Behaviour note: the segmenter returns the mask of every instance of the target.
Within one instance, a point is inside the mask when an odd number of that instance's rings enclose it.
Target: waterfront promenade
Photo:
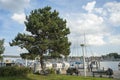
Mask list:
[[[120,79],[120,70],[113,70],[113,74],[112,77],[118,79],[116,80]],[[86,71],[86,76],[88,76],[93,77],[93,76],[92,72],[88,71]],[[79,76],[84,76],[84,70],[83,69],[79,69],[80,73]],[[67,71],[63,70],[62,74],[66,74],[66,72]],[[102,75],[102,77],[110,77],[107,75]],[[100,77],[100,75],[95,75],[95,77]],[[92,70],[95,71],[97,70]]]
[[[120,79],[120,70],[115,70],[113,71],[114,73],[112,77],[115,78]],[[86,74],[87,72],[87,76],[93,76],[92,73],[93,72],[88,72],[87,70]],[[80,70],[80,75],[83,76],[84,76],[84,71],[82,70]],[[109,77],[105,75],[104,75],[101,77]],[[99,75],[96,75],[96,77],[99,77]]]

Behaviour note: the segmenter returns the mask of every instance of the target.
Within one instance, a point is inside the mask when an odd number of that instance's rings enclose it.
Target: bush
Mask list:
[[[0,76],[25,76],[32,71],[28,68],[24,67],[13,66],[9,66],[7,67],[0,67]]]
[[[51,68],[53,69],[48,69],[35,72],[34,74],[41,75],[54,74],[55,74],[55,69]]]
[[[41,72],[37,71],[33,74],[40,75],[40,73]]]
[[[51,74],[55,74],[55,69],[51,68],[52,69],[47,69],[47,71]]]
[[[68,72],[66,73],[72,75],[73,73],[78,74],[78,70],[75,68],[68,68],[66,72]]]

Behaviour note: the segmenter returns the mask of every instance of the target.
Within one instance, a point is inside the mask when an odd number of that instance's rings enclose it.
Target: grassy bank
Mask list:
[[[45,76],[40,75],[36,75],[30,74],[26,77],[0,77],[0,80],[117,80],[117,79],[103,78],[98,78],[88,77],[84,78],[86,77],[77,76],[63,75],[52,75],[54,74]]]

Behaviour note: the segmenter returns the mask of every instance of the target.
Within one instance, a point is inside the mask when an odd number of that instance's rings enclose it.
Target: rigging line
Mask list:
[[[94,54],[92,50],[90,44],[88,47],[88,44],[90,43],[86,42],[86,36],[84,32],[84,35],[85,39],[84,37],[85,46],[86,50],[90,49],[90,53],[94,56]],[[89,52],[85,52],[87,53]],[[85,54],[87,55],[89,54]],[[87,47],[87,48],[86,49],[86,47]]]
[[[85,48],[85,53],[87,58],[88,56],[88,51],[89,53],[88,48],[90,51],[89,55],[91,53],[94,58],[94,54],[90,46],[87,45],[90,43],[86,42],[86,36],[84,32],[84,36]]]
[[[77,57],[79,57],[79,44],[78,46],[79,42],[78,44],[78,38],[76,42],[77,42]]]
[[[73,48],[72,56],[75,56],[76,52],[75,54],[75,45],[74,43]]]
[[[77,56],[77,45],[75,45],[76,56],[75,54],[76,58]],[[77,44],[77,41],[76,42]]]
[[[91,46],[87,47],[89,48],[90,52],[92,55],[93,56],[94,56],[93,49],[92,51]]]

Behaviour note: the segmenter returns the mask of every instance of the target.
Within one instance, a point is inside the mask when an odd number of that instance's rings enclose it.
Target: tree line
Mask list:
[[[110,54],[102,55],[102,57],[103,59],[108,58],[120,59],[120,54],[116,53],[108,53]]]

